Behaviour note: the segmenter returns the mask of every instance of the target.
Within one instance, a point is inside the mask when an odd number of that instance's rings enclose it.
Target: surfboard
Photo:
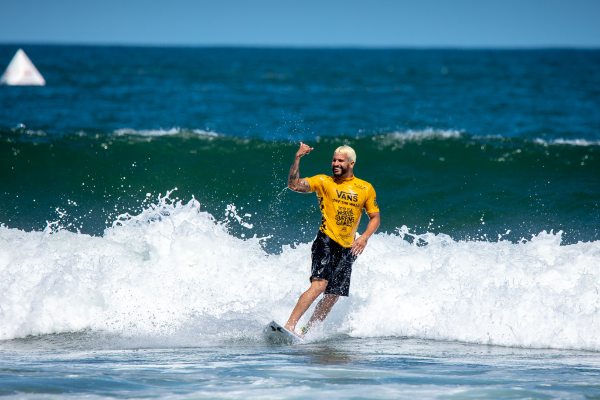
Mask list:
[[[275,344],[292,344],[299,343],[303,341],[303,339],[295,334],[286,329],[275,321],[271,321],[264,329],[264,335],[267,340],[268,341]]]

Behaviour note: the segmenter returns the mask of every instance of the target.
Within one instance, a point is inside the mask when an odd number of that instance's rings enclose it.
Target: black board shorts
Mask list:
[[[352,265],[356,258],[351,252],[351,248],[346,248],[340,245],[320,230],[312,246],[312,264],[310,281],[317,279],[327,280],[328,284],[324,293],[348,297],[352,270]]]

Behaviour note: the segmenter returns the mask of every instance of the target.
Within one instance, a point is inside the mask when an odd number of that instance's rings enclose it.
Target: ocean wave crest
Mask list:
[[[548,140],[540,139],[535,139],[534,142],[545,146],[552,145],[557,145],[580,146],[585,147],[594,146],[600,146],[600,141],[596,141],[583,139],[552,139]]]
[[[131,136],[154,137],[185,135],[189,135],[212,138],[221,136],[223,136],[217,133],[200,129],[187,129],[176,127],[168,129],[139,129],[123,128],[114,130],[113,134],[117,136]]]
[[[128,336],[178,335],[191,331],[197,341],[243,337],[260,338],[260,326],[272,319],[285,321],[301,292],[307,288],[310,265],[310,243],[284,247],[279,254],[269,254],[262,247],[265,238],[238,238],[229,233],[226,225],[218,222],[193,199],[186,203],[162,197],[138,215],[121,217],[99,237],[59,230],[27,232],[0,226],[0,339],[89,330]],[[444,234],[413,235],[403,227],[396,232],[375,234],[355,264],[350,297],[339,302],[324,326],[325,337],[341,333],[353,336],[392,336],[450,340],[509,346],[583,349],[600,351],[600,339],[596,333],[600,328],[600,272],[596,266],[600,255],[600,241],[563,245],[560,233],[544,232],[519,242],[457,241]]]
[[[381,146],[388,147],[393,149],[397,148],[401,148],[407,143],[420,142],[434,140],[441,140],[458,139],[464,136],[464,132],[456,130],[440,130],[431,128],[431,129],[418,130],[396,131],[381,135],[375,135],[371,138]]]
[[[540,138],[530,139],[518,137],[508,137],[500,135],[489,135],[483,136],[471,135],[464,131],[448,129],[439,129],[427,128],[429,129],[417,130],[396,131],[384,134],[377,134],[370,137],[381,146],[388,148],[402,148],[405,144],[412,143],[419,143],[429,141],[463,140],[470,141],[493,144],[512,143],[532,144],[546,146],[578,146],[585,147],[600,146],[600,141],[574,138],[570,139],[557,138],[553,139],[544,139]]]

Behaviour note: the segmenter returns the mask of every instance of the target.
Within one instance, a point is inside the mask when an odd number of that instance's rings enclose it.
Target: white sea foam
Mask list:
[[[197,136],[203,137],[207,137],[211,138],[221,136],[214,132],[204,130],[200,129],[183,129],[178,127],[174,127],[169,129],[138,129],[124,128],[118,129],[113,132],[117,136],[135,136],[150,137],[173,136],[185,134],[191,134]]]
[[[411,336],[510,346],[568,348],[600,350],[600,338],[596,333],[600,327],[600,241],[570,245],[561,245],[561,233],[542,232],[529,240],[518,242],[455,241],[445,235],[428,234],[417,237],[415,243],[427,243],[421,246],[401,240],[403,232],[398,235],[377,235],[361,259],[354,277],[358,283],[354,288],[351,310],[345,323],[346,329],[354,336]]]
[[[127,336],[177,336],[192,333],[197,341],[259,336],[260,327],[271,319],[285,321],[298,296],[308,285],[310,243],[285,248],[277,255],[263,251],[260,238],[239,239],[233,236],[194,200],[184,204],[163,198],[137,216],[120,218],[101,238],[64,231],[26,232],[0,225],[0,340],[34,335],[87,330],[107,332]],[[325,326],[325,335],[344,333],[353,336],[406,336],[514,346],[566,348],[600,350],[600,269],[600,241],[561,246],[561,233],[544,233],[519,243],[501,242],[456,241],[445,235],[411,236],[405,228],[395,233],[375,235],[355,264],[350,298],[339,301]]]
[[[594,141],[583,139],[551,139],[553,140],[536,139],[534,142],[538,144],[545,145],[545,146],[552,145],[558,145],[581,146],[586,147],[591,146],[600,146],[600,141]]]
[[[464,134],[460,131],[454,130],[446,130],[429,128],[422,130],[412,130],[393,132],[382,135],[376,136],[372,138],[382,145],[396,147],[400,147],[409,142],[419,142],[428,140],[453,139],[460,138]]]
[[[508,140],[506,136],[498,135],[470,136],[464,132],[459,130],[427,128],[429,129],[400,131],[374,136],[373,140],[386,147],[399,148],[403,147],[406,143],[420,142],[432,140],[450,140],[462,138],[471,138],[475,140],[488,141],[496,141],[500,142]],[[531,140],[534,143],[544,146],[552,146],[556,145],[567,146],[596,146],[600,145],[600,141],[583,139],[564,139],[560,138],[554,139],[544,139],[539,138]],[[517,136],[515,139],[520,140]]]

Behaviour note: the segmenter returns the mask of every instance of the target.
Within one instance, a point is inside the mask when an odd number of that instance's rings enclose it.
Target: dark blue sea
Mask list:
[[[0,86],[0,394],[21,398],[385,398],[600,399],[600,185],[600,50],[551,49],[523,50],[127,47],[0,45],[0,70],[7,66],[17,49],[22,47],[47,81],[44,87]],[[316,149],[301,160],[301,176],[329,173],[333,149],[345,143],[357,151],[356,175],[374,185],[383,218],[381,228],[355,263],[350,296],[340,301],[324,324],[296,346],[274,346],[266,343],[260,331],[272,318],[283,323],[308,282],[311,242],[321,221],[315,196],[293,193],[286,188],[288,170],[300,140]]]

